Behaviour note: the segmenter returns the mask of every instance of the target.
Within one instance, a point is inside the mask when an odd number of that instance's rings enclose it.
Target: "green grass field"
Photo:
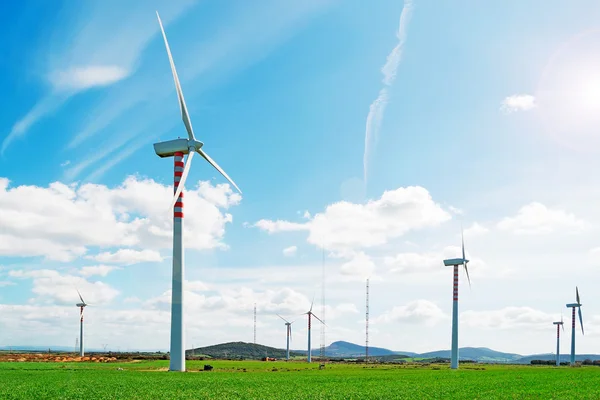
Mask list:
[[[318,370],[318,364],[246,361],[210,361],[215,370],[208,372],[196,372],[204,365],[204,361],[188,361],[187,365],[191,372],[183,373],[166,372],[168,361],[145,361],[126,363],[78,363],[8,362],[0,363],[0,399],[259,399],[525,399],[600,399],[600,367],[571,367],[472,365],[466,365],[457,371],[449,370],[447,365],[366,365],[328,364],[324,370]]]

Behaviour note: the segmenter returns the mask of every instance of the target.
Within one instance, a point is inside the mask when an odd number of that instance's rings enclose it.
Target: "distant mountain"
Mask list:
[[[511,353],[506,353],[500,352],[484,347],[477,348],[471,347],[459,348],[459,359],[463,359],[472,360],[480,362],[501,362],[503,363],[514,362],[523,357],[522,355]],[[439,350],[441,351],[436,351],[418,354],[418,358],[451,358],[451,350]]]
[[[344,341],[336,341],[325,347],[325,357],[348,358],[357,358],[364,357],[365,353],[365,346],[363,346]],[[400,354],[403,354],[411,357],[417,353],[409,352],[398,352],[383,348],[369,346],[369,356],[388,356]],[[312,355],[319,355],[320,348],[312,349]],[[306,356],[307,350],[293,350]]]
[[[215,358],[232,358],[255,359],[260,359],[267,356],[268,357],[282,359],[286,357],[286,353],[285,349],[279,349],[263,345],[243,342],[230,342],[216,345],[186,350],[186,355],[206,355]],[[295,352],[290,351],[290,357],[302,355]]]

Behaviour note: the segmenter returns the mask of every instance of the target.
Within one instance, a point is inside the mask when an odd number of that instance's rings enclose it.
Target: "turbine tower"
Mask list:
[[[565,306],[572,309],[572,329],[571,350],[570,365],[573,366],[575,365],[575,327],[576,325],[575,310],[577,307],[582,333],[584,335],[584,331],[582,317],[580,297],[578,291],[578,287],[576,287],[576,303],[570,303]]]
[[[183,209],[183,188],[190,169],[192,159],[195,153],[199,154],[220,173],[241,193],[241,191],[231,179],[202,149],[203,143],[195,139],[191,122],[167,39],[158,11],[157,16],[171,67],[183,122],[188,135],[188,139],[177,139],[153,144],[154,150],[159,157],[174,157],[174,189],[175,193],[171,205],[173,212],[173,258],[171,316],[170,371],[185,371],[185,365],[183,299],[184,265],[183,220],[184,216]],[[183,158],[184,154],[189,154],[184,165]]]
[[[323,324],[325,324],[322,320],[315,315],[312,311],[313,306],[314,302],[314,296],[309,311],[303,314],[304,316],[304,314],[308,315],[308,345],[307,362],[311,364],[311,317],[315,318]]]
[[[84,317],[83,319],[84,311],[85,307],[89,305],[84,300],[81,295],[79,291],[77,289],[77,292],[81,301],[81,302],[76,304],[76,306],[80,308],[80,336],[79,345],[80,357],[84,357]]]
[[[285,322],[286,330],[286,361],[289,361],[289,349],[290,343],[292,336],[291,326],[295,321],[290,322],[278,314],[275,314]]]
[[[560,366],[560,328],[562,327],[564,333],[564,325],[562,315],[561,316],[561,321],[555,322],[552,323],[557,326],[557,334],[556,355],[556,366]]]
[[[462,258],[448,259],[444,260],[444,266],[453,266],[453,299],[452,322],[452,333],[451,356],[451,369],[458,369],[458,362],[459,358],[458,349],[458,298],[459,270],[458,268],[461,264],[464,268],[470,285],[470,280],[468,272],[467,263],[470,261],[465,258],[464,237],[461,228],[462,252]]]

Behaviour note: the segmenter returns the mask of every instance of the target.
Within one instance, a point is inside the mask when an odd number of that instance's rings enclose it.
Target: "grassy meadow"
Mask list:
[[[600,368],[594,367],[505,366],[497,365],[463,365],[459,371],[451,371],[447,365],[421,365],[417,364],[395,365],[327,364],[325,370],[319,370],[319,363],[240,361],[209,361],[215,370],[208,372],[200,371],[206,361],[188,361],[187,366],[190,371],[185,373],[167,372],[168,360],[113,363],[0,362],[0,399],[454,399],[600,399]]]

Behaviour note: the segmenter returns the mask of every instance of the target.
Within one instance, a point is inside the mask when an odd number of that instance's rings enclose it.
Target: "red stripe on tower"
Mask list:
[[[454,268],[454,272],[453,291],[453,301],[458,301],[458,266],[455,265]]]
[[[182,168],[184,167],[183,158],[183,152],[176,152],[174,155],[174,193],[176,192],[183,173]],[[174,206],[174,218],[184,219],[183,208],[183,199],[184,195],[182,190]]]
[[[572,307],[572,327],[574,330],[575,326],[575,307]]]

